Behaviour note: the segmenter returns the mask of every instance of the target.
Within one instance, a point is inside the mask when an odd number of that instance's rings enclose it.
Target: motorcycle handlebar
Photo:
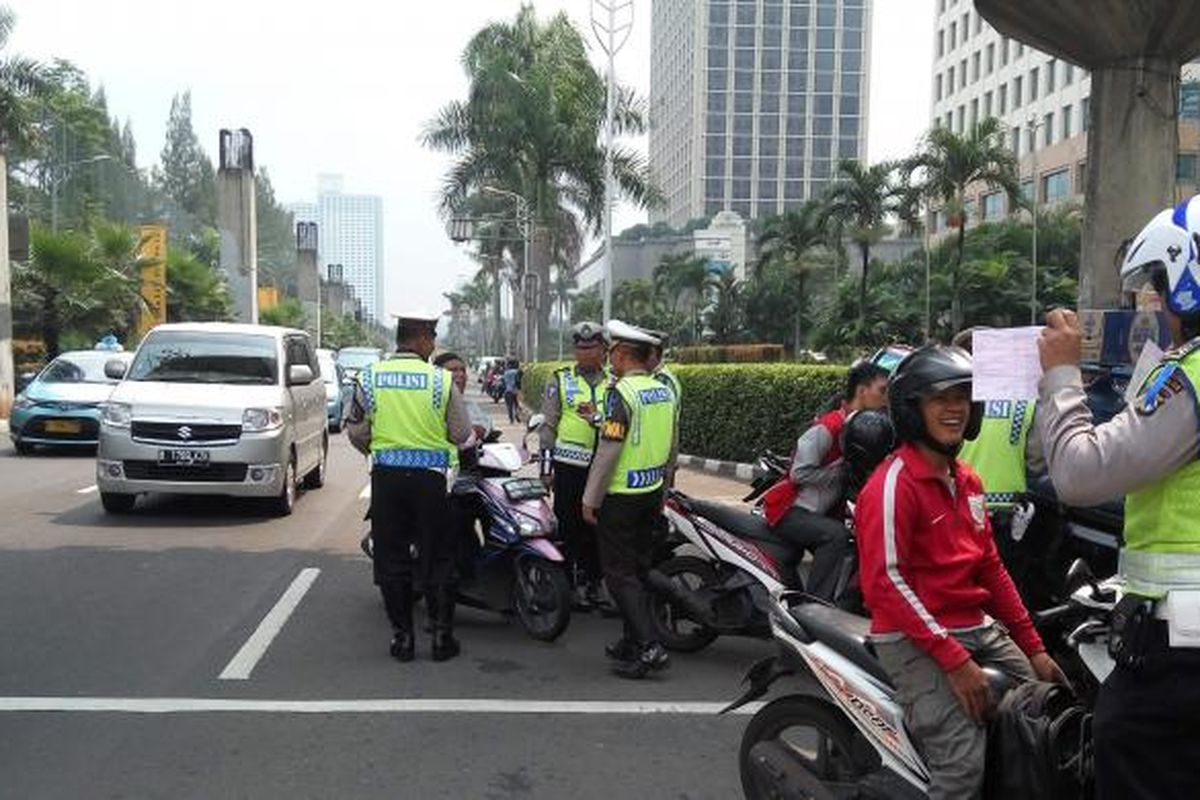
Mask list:
[[[1035,612],[1031,615],[1034,623],[1038,626],[1056,622],[1077,615],[1085,615],[1093,610],[1076,603],[1067,603]]]

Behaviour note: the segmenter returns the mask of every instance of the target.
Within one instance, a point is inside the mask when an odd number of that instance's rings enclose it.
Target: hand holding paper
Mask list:
[[[1080,364],[1082,348],[1082,334],[1078,318],[1075,312],[1065,309],[1054,309],[1047,314],[1047,325],[1042,331],[1038,344],[1042,369],[1048,371],[1058,366],[1072,366]]]

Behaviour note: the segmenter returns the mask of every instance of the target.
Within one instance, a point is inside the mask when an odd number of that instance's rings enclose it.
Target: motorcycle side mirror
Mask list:
[[[1100,593],[1095,576],[1087,562],[1081,558],[1076,558],[1071,564],[1068,570],[1065,581],[1065,591],[1068,595],[1085,586],[1090,586],[1095,594]]]
[[[532,432],[537,430],[545,423],[545,418],[543,414],[539,413],[531,416],[527,423],[527,431]]]

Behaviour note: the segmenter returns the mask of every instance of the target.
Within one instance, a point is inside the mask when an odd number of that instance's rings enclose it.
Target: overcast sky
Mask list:
[[[417,139],[424,123],[448,100],[465,96],[466,82],[458,60],[466,41],[487,22],[515,16],[520,0],[452,0],[384,3],[379,0],[142,0],[5,0],[18,16],[11,51],[43,59],[58,57],[73,61],[106,90],[111,113],[131,119],[139,148],[138,165],[148,167],[158,159],[172,94],[191,88],[194,125],[209,156],[215,156],[218,129],[248,127],[255,136],[256,162],[268,169],[281,202],[314,199],[317,173],[342,173],[346,191],[383,196],[387,308],[418,305],[443,308],[441,294],[474,272],[474,263],[447,239],[435,209],[435,195],[449,159],[422,149]],[[907,154],[926,127],[929,115],[934,0],[874,0],[868,157],[872,162]],[[619,79],[649,94],[650,0],[636,0],[633,35],[616,60]],[[565,9],[594,46],[588,22],[590,0],[540,0],[534,4],[543,16]],[[622,206],[614,224],[615,231],[645,220],[644,212]]]

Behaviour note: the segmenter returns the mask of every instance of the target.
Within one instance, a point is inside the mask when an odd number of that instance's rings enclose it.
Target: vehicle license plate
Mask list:
[[[204,450],[188,449],[164,449],[159,451],[159,464],[173,466],[200,466],[209,464],[209,452]]]
[[[82,425],[80,421],[76,420],[46,420],[44,427],[46,433],[69,434],[79,434],[82,430]]]

